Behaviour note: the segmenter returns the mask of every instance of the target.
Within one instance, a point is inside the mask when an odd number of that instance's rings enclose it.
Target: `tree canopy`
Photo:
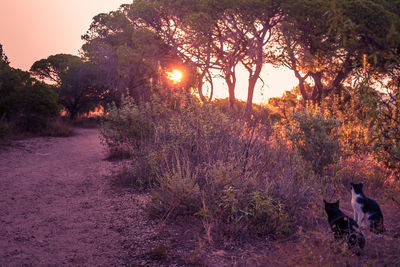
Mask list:
[[[31,73],[37,77],[44,80],[49,80],[55,83],[56,85],[59,96],[59,102],[66,110],[73,120],[78,114],[87,113],[100,103],[103,93],[104,86],[98,82],[98,72],[96,67],[92,64],[88,62],[84,62],[80,57],[67,54],[58,54],[50,56],[46,59],[42,59],[34,63],[31,68]]]
[[[37,80],[31,77],[30,73],[17,69],[12,69],[0,43],[0,119],[4,120],[10,124],[9,128],[14,128],[23,131],[27,131],[36,132],[41,130],[46,127],[48,120],[57,116],[59,112],[59,106],[57,103],[58,96],[53,87]],[[0,129],[0,135],[2,135],[3,129]]]

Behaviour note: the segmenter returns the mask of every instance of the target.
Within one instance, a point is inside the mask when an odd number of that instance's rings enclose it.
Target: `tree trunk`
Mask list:
[[[225,76],[225,80],[228,86],[229,93],[229,97],[230,107],[235,113],[237,111],[235,95],[236,77],[235,73],[233,72],[231,72]]]
[[[259,78],[263,65],[263,39],[261,39],[257,41],[257,45],[256,47],[257,51],[257,55],[255,61],[255,68],[254,73],[250,65],[247,68],[249,72],[249,78],[248,93],[246,107],[244,113],[244,119],[246,120],[250,119],[252,110],[253,99],[254,91],[256,83]]]
[[[297,70],[294,70],[295,75],[298,80],[299,80],[299,84],[298,84],[300,91],[300,95],[301,93],[304,103],[305,104],[309,99],[309,98],[308,94],[305,89],[304,82],[308,76],[310,74],[308,74],[305,76],[303,78]]]
[[[243,117],[246,120],[250,119],[252,110],[253,97],[254,93],[255,85],[259,77],[254,75],[249,78],[248,93],[246,105]]]
[[[199,79],[198,86],[198,91],[200,98],[203,103],[206,103],[207,101],[203,93],[203,81],[205,74],[202,74]]]
[[[317,73],[312,73],[309,75],[313,78],[315,85],[313,89],[311,100],[315,103],[320,103],[322,99],[324,88],[322,81],[322,72],[315,72]]]

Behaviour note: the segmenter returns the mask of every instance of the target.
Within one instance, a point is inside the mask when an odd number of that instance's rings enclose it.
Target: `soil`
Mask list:
[[[310,231],[299,233],[295,239],[274,241],[266,238],[255,239],[253,238],[238,242],[225,238],[209,240],[198,220],[187,218],[179,218],[172,223],[166,223],[149,219],[143,208],[149,197],[146,193],[136,191],[125,183],[120,174],[125,161],[106,161],[106,154],[99,140],[99,131],[95,129],[76,129],[76,135],[66,138],[43,137],[14,141],[7,145],[0,146],[0,266],[202,266],[247,266],[330,265],[351,264],[355,266],[373,265],[379,266],[400,264],[400,244],[399,240],[400,230],[398,221],[399,207],[389,203],[383,207],[388,233],[382,236],[366,232],[367,245],[360,257],[335,252],[331,245],[333,238],[324,216],[317,212],[313,218],[316,226]],[[349,205],[343,207],[347,214],[351,214],[351,209]]]
[[[120,163],[106,161],[104,152],[98,137],[98,129],[77,129],[75,136],[67,138],[34,138],[13,142],[11,146],[0,147],[0,266],[46,266],[50,265],[111,266],[146,264],[141,255],[148,252],[143,250],[153,243],[156,235],[150,222],[146,219],[140,206],[145,197],[114,186],[109,180],[120,167]]]

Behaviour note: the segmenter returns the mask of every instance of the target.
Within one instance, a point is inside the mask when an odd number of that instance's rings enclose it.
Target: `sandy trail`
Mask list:
[[[130,265],[132,256],[141,254],[139,243],[151,238],[152,234],[141,210],[133,204],[134,195],[118,190],[112,190],[110,175],[118,168],[117,164],[104,160],[105,155],[98,138],[98,129],[78,129],[76,136],[65,138],[34,138],[17,142],[15,146],[0,150],[0,266],[43,265],[90,265],[101,266]]]

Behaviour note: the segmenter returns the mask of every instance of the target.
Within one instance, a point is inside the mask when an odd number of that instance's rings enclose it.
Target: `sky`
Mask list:
[[[58,53],[65,53],[77,55],[79,50],[83,43],[81,37],[88,29],[94,16],[100,13],[107,13],[117,9],[122,4],[132,2],[129,0],[0,0],[0,41],[12,67],[24,70],[29,70],[30,66],[36,61]]]
[[[88,29],[94,16],[100,13],[107,13],[116,9],[122,4],[131,3],[131,0],[0,0],[0,41],[12,67],[28,71],[31,65],[36,61],[58,53],[62,53],[78,55],[83,42],[81,37]],[[298,83],[291,71],[266,66],[261,74],[265,84],[263,88],[261,82],[257,83],[254,98],[254,103],[264,103],[270,97],[281,96],[284,91],[292,88]],[[245,70],[238,69],[238,77],[236,94],[237,98],[244,100],[247,98],[247,78]],[[221,81],[216,81],[215,97],[220,98],[227,97],[227,86]]]

